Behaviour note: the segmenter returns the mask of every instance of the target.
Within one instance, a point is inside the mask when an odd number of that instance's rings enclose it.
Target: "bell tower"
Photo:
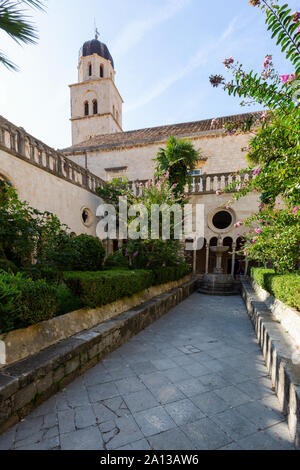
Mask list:
[[[98,135],[122,132],[122,107],[123,101],[115,84],[115,73],[113,59],[106,45],[98,40],[98,34],[96,34],[95,39],[85,43],[79,52],[78,75],[78,83],[70,85],[71,99],[72,146],[78,144]]]

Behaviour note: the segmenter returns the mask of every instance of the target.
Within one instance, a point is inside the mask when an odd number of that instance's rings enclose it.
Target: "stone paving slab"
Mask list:
[[[286,421],[283,416],[254,333],[241,297],[214,297],[201,295],[196,293],[151,325],[68,386],[62,391],[45,402],[24,420],[0,436],[0,450],[13,449],[44,450],[48,449],[81,450],[199,450],[220,449],[229,450],[252,449],[293,449]]]

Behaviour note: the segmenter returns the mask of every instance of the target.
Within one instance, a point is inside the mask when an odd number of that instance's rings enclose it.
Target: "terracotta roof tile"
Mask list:
[[[210,132],[212,119],[169,125],[130,131],[111,134],[107,134],[96,136],[86,141],[62,150],[62,152],[69,154],[76,151],[80,152],[86,149],[90,150],[97,149],[108,149],[118,147],[154,142],[168,137],[172,135],[186,137],[205,132]],[[231,121],[245,121],[251,116],[255,116],[259,114],[258,112],[251,112],[253,113],[248,113],[222,117],[218,118],[217,124],[213,130],[221,130],[226,122]]]

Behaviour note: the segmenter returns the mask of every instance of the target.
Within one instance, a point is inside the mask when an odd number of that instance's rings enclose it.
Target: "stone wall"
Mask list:
[[[22,130],[0,117],[0,176],[10,181],[18,193],[21,200],[25,200],[32,206],[42,211],[47,211],[57,214],[62,223],[68,225],[71,230],[78,234],[83,233],[95,235],[96,231],[96,217],[94,216],[96,209],[102,201],[95,193],[97,187],[103,184],[103,181],[82,167],[71,161],[63,155],[47,146]],[[85,226],[82,219],[82,211],[85,207],[90,210],[91,216]]]
[[[129,180],[146,180],[153,177],[155,165],[153,161],[157,154],[158,150],[166,145],[166,139],[157,142],[116,147],[101,148],[92,150],[87,148],[88,162],[88,169],[93,173],[106,180],[107,176],[105,169],[115,167],[127,167],[127,176]],[[247,147],[250,135],[244,134],[230,136],[218,131],[219,132],[211,132],[196,136],[187,136],[188,139],[192,141],[197,150],[201,150],[207,159],[203,167],[203,172],[208,174],[213,173],[220,173],[235,172],[248,166],[245,159],[245,153],[241,149]],[[69,159],[81,165],[85,165],[85,157],[83,153],[78,153],[72,156],[67,153]]]

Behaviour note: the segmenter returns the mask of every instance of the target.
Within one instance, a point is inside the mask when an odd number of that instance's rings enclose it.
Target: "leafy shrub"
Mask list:
[[[105,266],[108,267],[122,267],[127,268],[129,265],[129,260],[123,255],[122,250],[120,250],[108,256],[105,262]]]
[[[284,274],[282,275],[276,274],[274,270],[262,268],[257,268],[251,267],[251,278],[255,281],[264,289],[281,301],[290,306],[299,310],[300,310],[300,271],[293,274]]]
[[[100,270],[103,264],[104,259],[105,255],[105,250],[101,242],[98,238],[91,236],[83,234],[70,239],[67,245],[67,247],[69,254],[66,264],[67,270],[82,271],[95,271]]]
[[[17,272],[17,268],[15,264],[13,262],[6,259],[0,259],[0,270],[7,271],[5,272],[11,273],[15,273]]]
[[[58,305],[57,310],[57,315],[63,315],[74,311],[79,310],[83,307],[83,305],[79,298],[77,296],[73,295],[72,291],[63,283],[61,284],[60,284],[57,290]]]
[[[0,332],[7,332],[19,328],[23,328],[54,317],[57,310],[57,295],[56,288],[48,285],[44,280],[35,281],[19,273],[15,275],[0,271]]]
[[[40,265],[32,265],[31,267],[27,269],[22,271],[22,272],[30,277],[34,280],[44,279],[46,281],[50,284],[58,285],[59,284],[60,276],[60,272],[56,269],[52,267],[47,267]]]
[[[66,234],[61,234],[60,239],[57,244],[57,246],[52,246],[48,252],[46,257],[42,260],[42,265],[51,267],[60,271],[99,271],[102,267],[105,255],[105,250],[101,242],[98,238],[84,234],[77,236],[73,236]]]
[[[178,266],[174,266],[166,267],[161,268],[152,270],[154,277],[154,285],[158,285],[170,282],[177,281],[181,279],[187,275],[191,273],[191,268],[189,265],[185,264],[179,264]]]
[[[99,307],[113,302],[117,300],[134,294],[150,287],[153,283],[153,275],[151,271],[130,271],[125,270],[123,271],[85,272],[65,272],[63,277],[66,284],[71,290],[74,296],[78,296],[80,300],[85,306],[93,308]]]

